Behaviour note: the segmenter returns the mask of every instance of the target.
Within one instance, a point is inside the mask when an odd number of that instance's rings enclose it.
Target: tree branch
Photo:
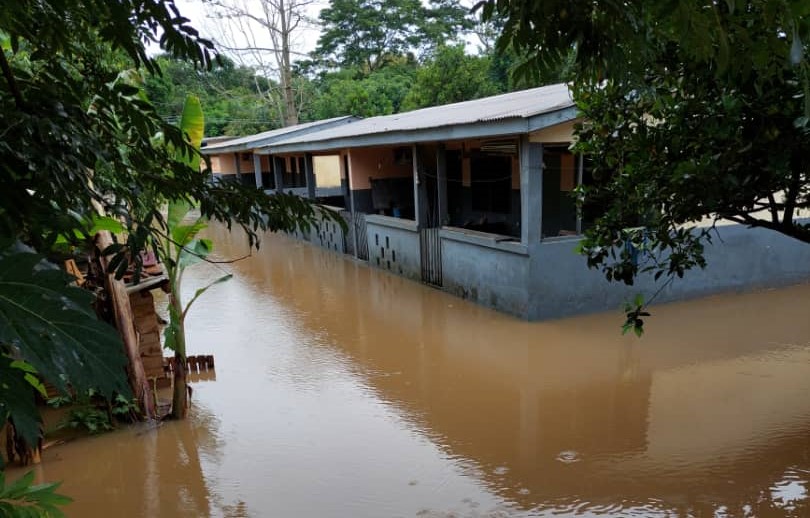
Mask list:
[[[787,191],[782,223],[784,225],[792,225],[794,212],[795,207],[800,188],[802,158],[795,151],[791,157],[790,164],[792,169],[791,174],[791,179],[789,187]]]
[[[746,225],[752,228],[757,227],[769,229],[780,233],[806,243],[810,243],[810,230],[807,226],[795,224],[793,221],[786,223],[784,219],[781,223],[777,221],[776,223],[766,220],[755,218],[746,213],[741,213],[736,215],[728,214],[721,214],[722,218],[735,223]]]
[[[768,198],[769,206],[773,223],[778,223],[779,221],[777,205],[773,193],[769,191]]]
[[[18,109],[23,110],[24,108],[24,101],[9,63],[5,55],[5,51],[0,49],[0,67],[7,82],[10,90],[15,100],[15,103]]]

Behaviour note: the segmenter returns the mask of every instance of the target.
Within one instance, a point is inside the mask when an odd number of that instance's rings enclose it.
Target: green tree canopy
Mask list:
[[[506,19],[499,46],[512,46],[529,57],[525,67],[536,70],[556,66],[573,52],[574,98],[586,122],[580,128],[577,149],[591,158],[595,183],[581,190],[584,207],[600,208],[594,225],[587,231],[583,249],[590,266],[601,268],[609,279],[630,283],[644,271],[667,280],[682,276],[688,268],[705,266],[704,247],[713,235],[709,227],[695,227],[696,221],[725,219],[754,227],[767,228],[810,243],[810,228],[799,212],[810,207],[810,123],[810,63],[806,57],[810,40],[810,3],[803,1],[762,0],[710,2],[634,1],[618,4],[568,1],[490,0],[483,5],[484,16],[497,15]],[[628,247],[647,248],[649,261],[637,263]],[[634,323],[642,308],[636,307],[629,315]]]
[[[182,110],[186,97],[190,94],[199,97],[206,114],[206,124],[205,133],[207,137],[223,135],[244,135],[268,130],[280,126],[281,122],[262,93],[268,91],[268,80],[257,75],[253,69],[237,65],[229,58],[222,56],[210,70],[200,69],[187,61],[164,55],[156,58],[161,70],[162,75],[147,75],[145,82],[145,90],[149,99],[163,119],[174,123]]]
[[[456,39],[462,30],[470,25],[466,10],[454,0],[432,0],[427,7],[418,0],[332,0],[329,6],[321,11],[319,18],[323,28],[313,57],[328,68],[351,68],[370,73],[382,67],[392,58],[409,54],[421,56],[443,43]]]
[[[415,80],[402,104],[403,110],[408,110],[469,100],[505,92],[507,85],[497,83],[497,76],[493,74],[491,57],[467,55],[462,44],[456,46],[442,46],[436,51],[435,56],[417,71]]]
[[[327,73],[315,81],[318,93],[312,105],[311,118],[317,120],[350,114],[365,117],[395,113],[402,109],[403,100],[408,93],[414,78],[417,65],[413,60],[402,59],[367,75],[354,69],[347,69],[332,73]]]

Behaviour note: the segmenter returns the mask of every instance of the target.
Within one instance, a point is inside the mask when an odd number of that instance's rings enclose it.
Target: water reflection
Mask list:
[[[140,425],[89,439],[79,439],[45,450],[42,463],[34,468],[38,482],[63,480],[60,492],[72,496],[76,501],[67,508],[68,516],[108,516],[112,513],[127,516],[210,516],[213,499],[201,467],[201,458],[216,456],[215,430],[218,420],[204,408],[194,408],[189,419],[182,423],[171,422],[158,426]]]
[[[236,277],[201,298],[188,318],[190,354],[216,354],[216,381],[195,383],[193,420],[150,432],[128,431],[62,447],[42,468],[49,479],[62,478],[78,502],[70,509],[74,516],[106,516],[112,508],[127,516],[522,516],[571,515],[596,516],[806,516],[810,419],[810,325],[799,302],[810,295],[809,286],[738,296],[719,297],[657,308],[643,340],[619,335],[619,313],[531,324],[502,315],[284,237],[268,235],[259,254],[231,266]],[[237,257],[246,251],[242,239],[216,226],[210,231],[223,257]],[[190,292],[221,273],[213,266],[187,271],[185,288]]]
[[[267,254],[235,267],[261,291],[292,308],[289,318],[321,339],[321,343],[351,358],[351,365],[378,395],[449,455],[468,461],[468,472],[516,510],[590,512],[598,513],[676,511],[686,514],[722,511],[730,515],[798,510],[804,500],[803,483],[785,484],[784,475],[792,462],[809,454],[806,438],[810,429],[810,351],[807,347],[810,325],[798,300],[810,294],[806,286],[734,297],[720,297],[658,308],[643,340],[619,336],[617,313],[536,324],[520,322],[294,242],[273,237]]]

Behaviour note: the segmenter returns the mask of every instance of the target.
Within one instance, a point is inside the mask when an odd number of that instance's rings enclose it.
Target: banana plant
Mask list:
[[[212,244],[210,240],[198,237],[199,233],[208,226],[205,218],[192,216],[192,206],[185,198],[168,201],[165,235],[158,249],[168,280],[170,289],[169,300],[169,323],[166,329],[164,347],[173,351],[175,355],[174,383],[172,417],[178,419],[186,418],[188,408],[188,397],[186,375],[187,366],[185,321],[189,311],[198,298],[214,285],[227,281],[233,276],[228,274],[197,290],[188,302],[184,304],[181,297],[181,283],[184,271],[187,267],[205,260],[212,251]],[[203,135],[204,119],[199,99],[194,96],[187,96],[181,119],[181,128],[195,149],[199,150]],[[191,156],[184,155],[177,158],[186,162],[189,167],[199,170],[201,157],[196,153]]]

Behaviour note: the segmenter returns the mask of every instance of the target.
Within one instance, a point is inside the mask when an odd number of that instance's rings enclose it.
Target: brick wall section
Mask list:
[[[129,295],[132,308],[135,329],[139,339],[140,354],[147,378],[164,377],[163,362],[163,355],[160,334],[161,330],[155,309],[153,295],[147,290]]]

